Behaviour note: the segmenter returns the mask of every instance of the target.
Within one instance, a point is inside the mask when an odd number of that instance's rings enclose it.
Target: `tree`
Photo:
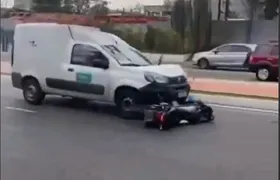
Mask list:
[[[173,5],[173,1],[171,0],[164,0],[164,6],[166,10],[170,10],[171,9]]]
[[[230,18],[238,18],[238,16],[236,12],[231,10],[232,0],[218,0],[218,7],[217,20],[221,20],[221,16],[223,13],[224,17],[224,20],[227,21],[229,17]],[[244,0],[246,1],[248,0]]]
[[[36,12],[61,12],[62,8],[61,7],[61,0],[34,0],[33,3],[33,5],[32,10]]]
[[[153,51],[155,47],[155,45],[156,31],[152,26],[148,25],[147,28],[147,32],[145,34],[144,41],[145,45],[148,50],[152,50]]]
[[[186,21],[187,13],[186,9],[187,9],[185,0],[176,0],[174,3],[172,10],[171,17],[171,26],[173,30],[177,32],[180,36],[180,38],[182,42],[182,51],[184,51],[184,47],[185,43],[184,44],[186,30],[187,20]]]
[[[8,2],[10,1],[6,0],[1,0],[1,7],[5,7],[4,8],[8,6]]]
[[[225,10],[224,17],[226,21],[229,17],[230,11],[230,0],[225,0]]]
[[[207,47],[211,42],[212,15],[211,8],[211,4],[209,0],[194,0],[193,5],[192,3],[193,11],[193,18],[191,30],[192,44],[193,44],[192,51],[190,55],[187,60],[191,60],[196,52]]]
[[[74,1],[72,0],[64,0],[64,2],[62,6],[62,12],[67,13],[74,13]]]
[[[107,7],[108,3],[109,2],[103,1],[97,3],[89,9],[88,14],[91,17],[103,15],[107,15],[109,12],[109,8]]]
[[[73,3],[73,9],[75,13],[79,14],[83,14],[87,13],[90,9],[92,1],[93,0],[74,0]]]
[[[63,10],[64,12],[80,14],[88,14],[92,15],[101,14],[107,14],[109,10],[107,6],[108,4],[108,2],[103,0],[64,0]]]
[[[221,11],[222,6],[221,8],[222,4],[222,0],[218,0],[218,7],[217,20],[220,20],[221,18],[222,9]]]
[[[251,40],[251,35],[253,27],[253,24],[255,16],[257,10],[258,4],[259,3],[258,0],[243,0],[242,2],[244,6],[247,11],[246,12],[248,19],[248,21],[246,31],[246,42],[250,42]]]
[[[270,20],[271,20],[280,13],[276,11],[279,11],[279,0],[266,0],[265,3],[264,13],[265,15],[265,19]]]
[[[143,5],[141,5],[138,1],[137,3],[133,9],[134,9],[134,11],[141,13],[142,9],[143,9]]]

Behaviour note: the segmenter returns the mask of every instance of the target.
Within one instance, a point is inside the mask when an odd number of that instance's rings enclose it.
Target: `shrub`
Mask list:
[[[143,43],[144,37],[144,33],[138,30],[137,30],[128,29],[124,30],[121,36],[118,37],[122,38],[125,41],[130,45],[136,48],[136,49],[143,50],[144,48],[144,41]]]
[[[111,25],[109,26],[105,26],[101,28],[101,30],[110,33],[114,34],[118,36],[132,46],[139,50],[144,51],[158,53],[180,54],[183,52],[185,53],[189,51],[193,47],[191,46],[187,46],[191,43],[190,39],[192,38],[186,38],[185,41],[185,47],[183,50],[183,44],[178,33],[171,29],[166,30],[160,29],[156,29],[152,27],[148,27],[148,28],[145,34],[141,30],[137,29],[127,28],[113,28],[115,27]]]
[[[144,41],[145,47],[147,50],[154,51],[155,45],[155,41],[156,31],[153,27],[149,26],[147,28],[147,32],[145,34]]]
[[[175,31],[171,30],[157,30],[156,35],[155,47],[155,51],[158,53],[165,53],[178,54],[180,53],[182,48],[182,44],[180,38],[180,37]]]

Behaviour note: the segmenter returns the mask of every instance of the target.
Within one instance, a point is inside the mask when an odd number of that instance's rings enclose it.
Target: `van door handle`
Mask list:
[[[69,73],[70,72],[73,72],[75,70],[72,68],[68,68]]]

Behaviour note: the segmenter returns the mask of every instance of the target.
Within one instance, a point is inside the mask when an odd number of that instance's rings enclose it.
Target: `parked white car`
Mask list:
[[[196,65],[200,68],[203,69],[219,67],[223,67],[240,68],[245,66],[248,62],[250,55],[250,53],[254,51],[257,46],[256,44],[235,43],[232,43],[228,44],[224,44],[213,49],[209,51],[201,52],[195,54],[192,60],[194,65]]]
[[[154,65],[137,50],[126,43],[117,37],[96,29],[81,26],[51,23],[28,23],[15,26],[14,44],[12,52],[12,82],[14,87],[22,89],[24,98],[28,103],[36,105],[41,104],[47,94],[61,95],[83,100],[92,100],[116,104],[122,117],[130,117],[130,106],[137,103],[146,104],[153,103],[160,93],[162,97],[168,97],[170,92],[174,93],[178,99],[185,100],[191,87],[188,83],[186,74],[180,65]]]

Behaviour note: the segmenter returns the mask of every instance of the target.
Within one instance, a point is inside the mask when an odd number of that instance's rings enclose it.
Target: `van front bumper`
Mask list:
[[[14,88],[22,89],[22,77],[21,73],[13,72],[12,71],[11,76],[12,84]]]
[[[159,103],[159,97],[163,98],[162,101],[168,102],[179,99],[183,99],[187,98],[191,88],[189,83],[185,82],[187,83],[177,84],[167,84],[151,83],[139,89],[140,91],[140,102],[147,104]]]

